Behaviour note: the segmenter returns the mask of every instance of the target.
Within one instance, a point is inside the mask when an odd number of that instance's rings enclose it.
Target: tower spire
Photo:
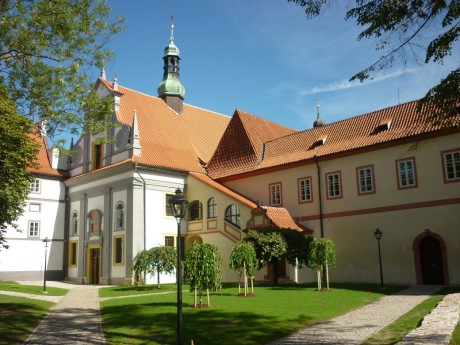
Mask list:
[[[319,101],[319,97],[317,95],[316,97],[316,101],[317,117],[313,124],[314,129],[315,128],[320,127],[326,124],[326,122],[320,118],[320,113],[319,109],[320,109]]]
[[[164,50],[164,57],[163,55],[164,66],[163,79],[159,85],[157,90],[159,95],[166,103],[169,106],[178,113],[182,112],[183,106],[183,101],[185,93],[185,89],[181,83],[179,69],[180,71],[179,60],[180,62],[179,50],[174,41],[174,26],[173,22],[174,16],[171,14],[171,23],[170,25],[171,33],[169,45]]]

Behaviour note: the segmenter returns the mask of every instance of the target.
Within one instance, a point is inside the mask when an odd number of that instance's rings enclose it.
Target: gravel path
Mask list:
[[[341,316],[308,328],[304,329],[284,338],[272,342],[267,345],[290,345],[294,344],[299,345],[303,344],[322,345],[326,344],[330,345],[343,344],[351,345],[356,344],[360,344],[367,338],[384,327],[392,322],[440,289],[442,286],[413,286],[396,294],[384,297],[375,302]]]

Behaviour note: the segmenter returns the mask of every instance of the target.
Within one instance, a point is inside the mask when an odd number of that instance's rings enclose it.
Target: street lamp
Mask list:
[[[46,280],[47,262],[47,254],[48,244],[51,240],[46,237],[42,241],[43,245],[45,248],[45,256],[44,267],[44,271],[43,292],[46,293]]]
[[[177,281],[177,333],[178,345],[183,345],[182,332],[182,287],[181,264],[182,259],[181,256],[181,228],[180,224],[181,220],[184,216],[186,211],[188,202],[185,198],[180,189],[179,188],[175,191],[175,195],[169,199],[169,204],[172,210],[177,222],[177,271],[176,269]]]
[[[377,228],[374,233],[374,235],[378,243],[379,262],[380,270],[380,275],[381,287],[383,287],[383,280],[382,263],[381,256],[380,241],[383,235],[383,233]]]

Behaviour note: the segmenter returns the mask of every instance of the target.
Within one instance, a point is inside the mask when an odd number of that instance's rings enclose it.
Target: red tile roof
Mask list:
[[[209,161],[216,147],[230,120],[230,117],[185,104],[182,111],[179,115],[160,98],[141,93],[119,85],[117,91],[120,96],[120,107],[117,113],[118,120],[123,124],[132,125],[134,111],[136,110],[140,134],[140,142],[142,149],[142,156],[133,158],[141,164],[176,170],[205,172],[200,160],[205,163]],[[113,91],[113,84],[103,79],[98,80]]]
[[[296,133],[297,131],[263,119],[247,113],[240,110],[236,110],[213,156],[209,162],[207,168],[209,175],[213,178],[237,174],[245,171],[249,167],[256,167],[262,155],[264,143],[286,135]]]
[[[239,193],[213,180],[208,176],[204,174],[191,172],[189,175],[190,176],[217,190],[230,197],[242,203],[251,208],[257,207],[257,204],[253,201]]]
[[[248,148],[250,142],[255,140],[250,137],[254,134],[257,138],[258,133],[245,131],[242,125],[232,120],[216,152],[217,156],[212,158],[207,169],[210,176],[217,179],[274,167],[278,167],[319,157],[323,157],[345,152],[417,137],[424,134],[441,132],[442,128],[429,122],[428,118],[435,110],[426,106],[420,113],[417,109],[417,101],[407,103],[315,128],[282,136],[264,142],[264,151],[260,153],[258,157],[249,156],[256,153]],[[241,149],[237,150],[232,144],[238,147],[237,143],[242,143]],[[391,122],[389,127],[381,124]],[[228,148],[223,146],[224,138]],[[460,115],[456,123],[460,124]]]
[[[52,153],[49,147],[48,142],[46,136],[43,138],[38,130],[34,129],[34,132],[29,135],[38,142],[39,146],[37,153],[37,164],[38,164],[36,168],[29,168],[28,171],[34,174],[37,174],[53,176],[58,176],[60,177],[67,176],[67,173],[59,170],[54,170],[51,165],[51,161]]]

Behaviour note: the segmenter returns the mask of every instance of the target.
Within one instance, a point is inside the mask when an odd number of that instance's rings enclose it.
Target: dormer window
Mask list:
[[[380,122],[378,126],[374,129],[373,134],[376,134],[390,129],[391,124],[391,120],[385,120],[381,122]]]
[[[327,136],[323,136],[325,137],[322,137],[316,140],[309,148],[309,150],[311,150],[319,146],[325,145],[327,138]]]

